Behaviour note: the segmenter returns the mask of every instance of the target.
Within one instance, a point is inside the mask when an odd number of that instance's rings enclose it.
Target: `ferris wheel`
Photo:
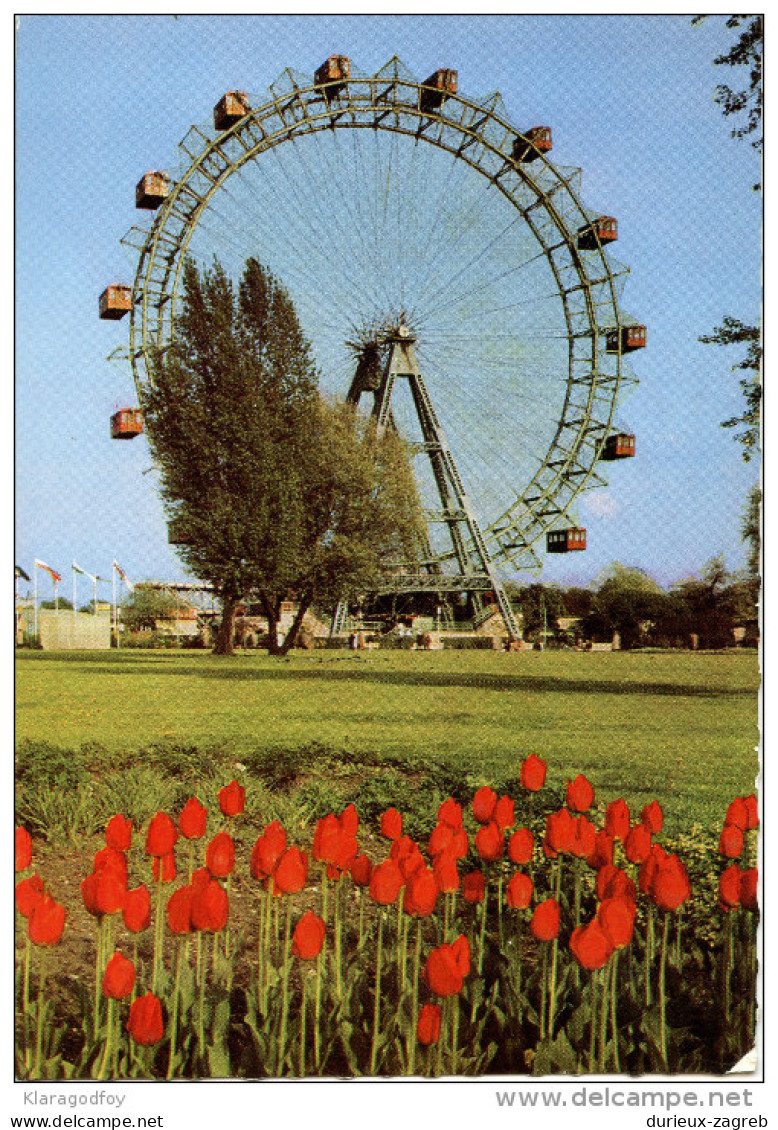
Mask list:
[[[192,126],[180,144],[177,166],[145,173],[136,188],[136,206],[150,214],[150,224],[133,226],[122,241],[137,263],[133,285],[113,284],[100,297],[100,317],[117,320],[129,312],[129,346],[111,355],[130,361],[141,406],[157,360],[172,341],[185,257],[207,266],[215,254],[234,276],[253,255],[287,287],[314,350],[324,390],[369,407],[379,428],[395,427],[408,442],[429,530],[424,557],[387,576],[386,592],[470,593],[478,610],[490,593],[513,636],[517,630],[500,580],[506,569],[528,572],[542,567],[542,554],[585,550],[586,534],[574,512],[582,491],[607,485],[602,463],[634,456],[635,438],[619,419],[619,404],[637,382],[628,356],[646,343],[646,329],[619,307],[629,270],[608,251],[618,234],[616,220],[583,204],[580,168],[552,164],[549,127],[511,125],[499,92],[475,99],[459,93],[456,70],[439,69],[422,83],[395,57],[374,75],[363,74],[347,56],[330,56],[312,77],[288,69],[261,95],[231,90],[215,105],[212,123]],[[111,420],[115,438],[130,438],[142,431],[142,417],[127,410]]]

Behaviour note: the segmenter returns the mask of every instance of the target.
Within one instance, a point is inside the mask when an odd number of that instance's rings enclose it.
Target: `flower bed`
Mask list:
[[[68,906],[33,868],[35,848],[25,827],[17,828],[17,1074],[19,1078],[227,1078],[231,1077],[627,1073],[719,1073],[733,1066],[753,1045],[755,1027],[757,899],[755,796],[736,797],[724,815],[717,856],[701,849],[693,835],[662,841],[663,812],[656,800],[633,815],[623,799],[595,808],[595,788],[582,774],[567,782],[561,807],[546,783],[546,762],[532,754],[523,762],[513,797],[481,786],[465,811],[451,796],[432,812],[424,834],[412,840],[397,807],[380,813],[381,851],[376,851],[353,804],[320,818],[297,845],[277,819],[266,825],[248,854],[240,851],[246,789],[235,780],[220,790],[217,819],[193,796],[175,816],[160,811],[139,830],[121,813],[108,820],[102,846],[80,881],[81,906]],[[51,975],[52,959],[77,911],[93,922],[89,959],[94,977],[90,992],[64,994]],[[236,892],[252,886],[252,916],[235,920]]]

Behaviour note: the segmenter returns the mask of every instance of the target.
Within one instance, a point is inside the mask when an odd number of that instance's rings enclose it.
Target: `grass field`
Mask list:
[[[592,780],[603,802],[621,796],[636,806],[656,797],[665,805],[669,830],[695,820],[705,825],[720,820],[731,797],[753,791],[757,768],[759,663],[754,653],[401,652],[298,652],[282,661],[255,651],[220,660],[207,653],[128,652],[101,653],[20,653],[17,662],[16,737],[73,749],[94,742],[122,756],[160,739],[226,748],[237,757],[256,749],[294,750],[312,742],[371,756],[431,756],[467,771],[475,782],[498,783],[516,773],[521,758],[534,751],[548,760],[550,782],[563,786],[566,779],[582,771]]]

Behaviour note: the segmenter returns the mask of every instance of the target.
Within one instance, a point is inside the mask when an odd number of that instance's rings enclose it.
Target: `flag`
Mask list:
[[[90,575],[84,570],[80,567],[73,560],[72,566],[73,572],[84,575]]]
[[[130,592],[134,590],[134,585],[127,577],[124,571],[114,559],[113,562],[113,567]]]
[[[34,566],[42,569],[49,573],[52,579],[55,583],[61,581],[61,576],[56,571],[46,564],[38,559],[34,559]]]
[[[20,567],[17,564],[15,567],[15,578],[21,578],[27,581],[30,581],[30,578],[26,572]]]

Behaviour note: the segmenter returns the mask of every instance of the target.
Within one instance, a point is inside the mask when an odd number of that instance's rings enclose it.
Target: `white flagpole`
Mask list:
[[[55,614],[58,614],[58,599],[57,586],[57,582],[54,580],[53,582],[54,592]]]
[[[113,613],[113,626],[116,643],[118,649],[118,629],[117,606],[116,572],[115,566],[114,566],[112,569],[112,591]]]
[[[94,610],[94,614],[97,615],[97,575],[93,576],[94,588],[94,602],[93,606]]]
[[[37,562],[35,562],[34,567],[34,634],[37,640],[38,632],[38,594],[37,585],[38,571]]]
[[[72,563],[73,581],[73,613],[75,618],[76,614],[77,604],[77,584],[76,580],[77,574],[75,562]]]

